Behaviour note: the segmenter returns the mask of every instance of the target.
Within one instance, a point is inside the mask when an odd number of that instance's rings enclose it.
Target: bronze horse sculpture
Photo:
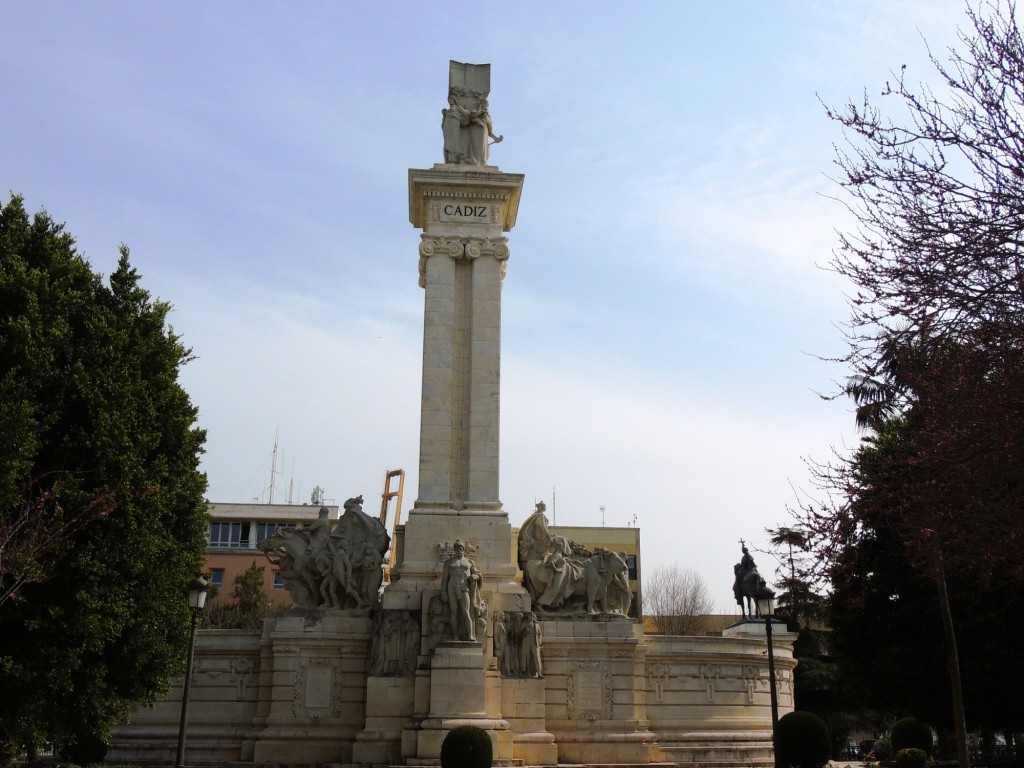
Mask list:
[[[756,600],[760,591],[766,587],[766,582],[756,569],[744,570],[741,562],[734,567],[735,580],[733,590],[737,604],[740,606],[743,619],[760,617],[760,613],[757,608]]]

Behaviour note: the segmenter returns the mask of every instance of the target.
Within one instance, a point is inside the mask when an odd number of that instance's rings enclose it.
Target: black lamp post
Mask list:
[[[188,603],[192,612],[191,623],[191,630],[185,676],[183,684],[182,705],[177,747],[176,768],[183,768],[184,762],[185,736],[191,680],[197,622],[199,613],[203,610],[209,588],[209,582],[199,573],[190,584],[188,590]]]
[[[757,591],[755,598],[759,613],[765,620],[767,643],[770,684],[771,712],[772,716],[772,732],[773,756],[775,748],[775,740],[778,722],[778,705],[772,634],[772,623],[775,604],[775,595],[766,585]]]

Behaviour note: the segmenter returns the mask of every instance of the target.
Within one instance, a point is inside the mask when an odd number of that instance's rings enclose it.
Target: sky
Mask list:
[[[732,573],[743,539],[757,551],[768,548],[766,529],[790,523],[789,509],[814,490],[806,464],[857,446],[851,405],[832,396],[847,372],[840,363],[848,284],[827,269],[840,231],[853,226],[831,174],[842,133],[823,108],[867,97],[885,109],[897,109],[880,94],[903,64],[908,82],[937,83],[927,46],[941,58],[966,22],[963,2],[939,0],[820,2],[349,2],[8,0],[0,5],[0,194],[21,194],[29,211],[44,209],[65,225],[96,271],[109,275],[125,242],[148,291],[175,306],[170,322],[196,356],[180,373],[208,436],[203,463],[212,502],[270,501],[306,502],[317,485],[334,504],[362,493],[368,511],[377,510],[386,470],[406,469],[403,516],[416,500],[423,307],[417,272],[419,232],[409,224],[407,172],[443,161],[439,111],[446,105],[449,60],[491,64],[490,114],[503,143],[492,147],[490,163],[525,180],[503,291],[500,497],[515,527],[543,500],[558,525],[640,526],[643,574],[674,563],[703,575],[720,612],[733,612]],[[754,551],[763,575],[778,565],[768,553]]]

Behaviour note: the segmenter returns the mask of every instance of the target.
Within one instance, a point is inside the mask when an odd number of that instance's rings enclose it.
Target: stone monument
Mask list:
[[[262,545],[298,606],[291,614],[267,618],[262,631],[207,631],[200,633],[193,676],[189,750],[190,762],[373,766],[437,766],[443,737],[454,727],[471,723],[490,734],[496,765],[552,765],[566,763],[771,766],[771,718],[764,641],[751,622],[738,637],[645,637],[642,624],[628,617],[631,600],[624,554],[584,545],[553,533],[540,503],[515,534],[499,497],[501,291],[510,254],[506,233],[515,226],[524,177],[489,165],[489,147],[497,142],[489,110],[490,66],[450,62],[447,108],[442,109],[443,163],[408,172],[410,222],[421,231],[418,252],[419,285],[425,290],[418,496],[391,544],[396,556],[389,585],[381,590],[381,560],[390,542],[380,523],[363,513],[361,496],[346,501],[345,513],[332,528],[324,515],[301,530],[281,531]],[[164,763],[173,757],[181,686],[153,709],[135,709],[130,722],[116,730],[108,761]],[[790,636],[777,633],[776,666],[783,710],[792,707]]]

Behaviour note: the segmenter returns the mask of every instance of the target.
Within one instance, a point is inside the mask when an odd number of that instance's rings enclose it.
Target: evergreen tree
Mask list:
[[[130,702],[152,702],[182,670],[190,625],[184,590],[203,563],[206,540],[205,476],[197,468],[206,434],[196,427],[197,411],[177,381],[179,369],[191,356],[166,322],[170,304],[150,298],[122,245],[119,262],[107,285],[76,250],[73,239],[44,212],[29,218],[18,196],[0,210],[0,430],[0,553],[12,552],[14,571],[0,563],[0,622],[0,743],[28,745],[51,741],[68,749],[105,740],[112,724],[124,717]]]

